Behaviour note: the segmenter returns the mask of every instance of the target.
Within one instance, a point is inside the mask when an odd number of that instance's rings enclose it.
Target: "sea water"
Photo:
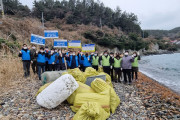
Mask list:
[[[156,55],[146,56],[142,57],[140,61],[139,62],[139,66],[140,72],[141,72],[150,77],[170,88],[176,92],[180,94],[180,53],[173,53],[175,54],[170,54]]]

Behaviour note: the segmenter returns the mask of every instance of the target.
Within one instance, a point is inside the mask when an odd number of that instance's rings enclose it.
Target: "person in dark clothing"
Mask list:
[[[31,66],[34,74],[36,74],[38,72],[37,68],[37,64],[36,51],[36,46],[34,45],[32,45],[32,49],[30,50],[31,62]]]
[[[133,53],[134,61],[132,64],[132,80],[134,80],[134,73],[135,75],[135,80],[139,79],[138,78],[138,61],[141,60],[140,55],[139,57],[139,53],[135,52]]]
[[[97,70],[95,71],[98,71],[99,62],[99,58],[97,50],[94,54],[95,55],[90,57],[92,58],[90,58],[92,62],[92,67]]]
[[[127,78],[128,76],[129,83],[130,85],[132,81],[131,78],[132,80],[131,76],[132,62],[134,62],[134,58],[130,56],[129,57],[129,53],[127,50],[124,54],[124,55],[121,61],[121,65],[123,70],[124,81],[125,85],[127,82]]]
[[[50,49],[49,51],[48,46],[45,46],[45,51],[46,57],[45,70],[45,71],[49,71],[49,69],[48,60],[49,60],[48,56],[50,53]]]
[[[58,56],[59,56],[59,52],[58,49],[55,48],[55,53],[54,51],[55,57]],[[57,58],[57,61],[55,63],[55,70],[57,71],[58,66],[57,65],[59,64],[59,60]]]
[[[19,57],[22,57],[23,66],[24,72],[24,77],[26,77],[30,76],[30,61],[31,59],[30,54],[30,50],[28,50],[28,48],[26,44],[23,44],[23,48],[22,49],[19,53]]]
[[[81,60],[83,60],[83,70],[84,72],[87,67],[91,67],[90,58],[90,57],[87,52],[86,54],[81,56]]]
[[[110,68],[112,65],[111,61],[112,63],[112,61],[110,56],[109,56],[107,51],[105,51],[103,56],[100,57],[99,60],[100,65],[104,66],[103,67],[103,71],[108,74],[110,75]],[[101,63],[102,60],[102,65]]]
[[[114,81],[113,78],[113,71],[114,73],[113,66],[113,62],[112,62],[114,59],[114,53],[112,51],[110,54],[110,58],[112,65],[110,67],[110,73],[112,81]]]
[[[79,68],[82,72],[83,70],[83,60],[80,58],[83,56],[83,52],[79,52],[77,56],[78,56],[79,64],[80,66]]]
[[[72,54],[72,51],[67,59],[68,61],[69,59],[69,63],[70,69],[78,68],[76,67],[80,66],[78,64],[78,57],[74,51]]]
[[[56,65],[57,64],[57,69],[58,71],[62,70],[66,70],[67,69],[66,66],[65,54],[62,53],[60,49],[59,51],[59,55],[56,55],[55,60]],[[58,61],[59,62],[57,62],[57,61]]]
[[[38,74],[39,80],[41,80],[41,73],[46,72],[45,71],[46,57],[46,55],[43,47],[41,47],[39,52],[36,53],[37,60]],[[42,71],[43,72],[41,72],[41,71]]]
[[[54,53],[55,51],[53,47],[51,50],[51,52],[48,56],[48,61],[49,71],[55,71],[55,58],[56,54]]]
[[[121,62],[122,58],[120,58],[120,54],[117,53],[115,58],[113,60],[113,64],[115,73],[115,77],[114,81],[117,82],[121,82],[122,73],[121,70]]]

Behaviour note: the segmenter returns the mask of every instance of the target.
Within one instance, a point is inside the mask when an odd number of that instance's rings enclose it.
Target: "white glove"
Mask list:
[[[111,70],[113,67],[114,66],[110,66]]]
[[[53,62],[52,64],[54,65],[56,63]]]
[[[38,52],[39,51],[36,51],[36,55]]]
[[[21,53],[23,52],[19,51],[20,54],[23,54]]]
[[[33,64],[33,61],[30,62]]]
[[[121,72],[123,70],[121,67]]]
[[[132,58],[134,58],[134,55],[132,55]]]

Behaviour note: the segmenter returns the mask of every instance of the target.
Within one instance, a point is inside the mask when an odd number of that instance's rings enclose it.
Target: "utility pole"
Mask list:
[[[100,17],[100,25],[102,31],[102,22]]]
[[[0,9],[2,14],[2,18],[4,18],[4,11],[3,2],[4,1],[0,0]]]
[[[42,13],[42,26],[44,30],[44,20],[43,11]]]

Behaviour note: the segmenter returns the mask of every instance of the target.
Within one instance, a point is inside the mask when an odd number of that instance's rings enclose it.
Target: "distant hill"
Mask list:
[[[146,31],[149,35],[154,37],[158,39],[159,38],[160,39],[164,37],[169,37],[171,39],[176,39],[180,38],[180,27],[177,27],[171,30],[145,30],[145,33]]]

